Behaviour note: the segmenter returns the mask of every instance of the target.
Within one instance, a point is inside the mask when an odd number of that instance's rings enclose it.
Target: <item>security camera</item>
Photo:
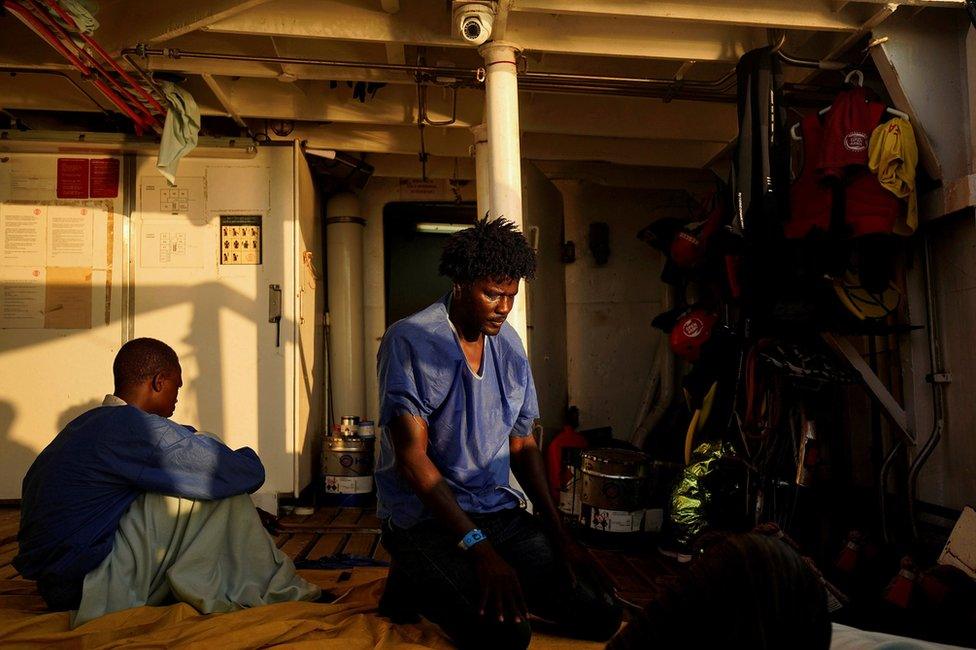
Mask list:
[[[464,3],[454,3],[453,20],[456,33],[465,41],[473,45],[481,45],[490,38],[494,16],[494,12],[490,4],[468,2]]]

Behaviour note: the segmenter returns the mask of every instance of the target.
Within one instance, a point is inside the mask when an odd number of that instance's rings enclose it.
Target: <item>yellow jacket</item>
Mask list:
[[[901,118],[895,118],[878,126],[872,133],[869,145],[869,167],[878,177],[880,184],[897,196],[908,201],[908,207],[906,217],[895,224],[894,229],[895,234],[910,235],[915,231],[918,223],[918,214],[915,178],[918,152],[913,129],[909,122]]]

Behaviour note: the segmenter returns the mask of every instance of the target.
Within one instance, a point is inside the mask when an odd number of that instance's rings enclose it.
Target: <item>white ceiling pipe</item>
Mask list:
[[[359,201],[353,194],[345,193],[334,196],[328,201],[326,213],[326,238],[330,350],[330,389],[334,416],[338,419],[345,415],[365,416],[364,331],[363,234],[365,222],[361,215]]]
[[[489,166],[489,218],[504,217],[522,229],[522,193],[518,86],[516,64],[516,54],[519,48],[509,43],[492,41],[480,46],[479,53],[484,57],[486,73],[486,106],[485,117],[487,125]],[[522,286],[507,320],[516,330],[527,349],[527,330],[525,290]]]

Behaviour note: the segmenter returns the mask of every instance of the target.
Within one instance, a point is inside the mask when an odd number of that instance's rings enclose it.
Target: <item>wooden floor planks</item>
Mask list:
[[[279,521],[279,531],[273,536],[278,547],[297,562],[308,560],[313,562],[340,555],[366,557],[381,562],[389,562],[390,557],[379,541],[381,525],[373,509],[324,507],[309,515],[282,517]],[[657,577],[671,575],[682,571],[678,565],[652,551],[632,552],[592,549],[591,555],[622,599],[636,605],[643,605],[651,599],[656,591],[654,584]],[[11,563],[17,552],[16,536],[20,518],[18,508],[0,507],[0,595],[19,595],[35,593],[34,583],[20,578]]]
[[[370,557],[382,562],[389,562],[389,557],[379,543],[380,523],[373,511],[360,508],[327,508],[319,508],[313,515],[283,517],[280,521],[280,532],[273,535],[276,545],[294,560],[319,560],[340,554]],[[20,517],[20,509],[13,507],[0,507],[0,595],[22,595],[27,588],[28,593],[35,593],[33,583],[22,579],[11,563],[18,551],[17,540]]]

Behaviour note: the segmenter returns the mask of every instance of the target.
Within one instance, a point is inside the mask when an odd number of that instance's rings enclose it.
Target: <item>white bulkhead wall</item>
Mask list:
[[[301,477],[311,477],[311,452],[306,437],[318,427],[299,420],[303,411],[314,417],[322,392],[312,395],[302,387],[315,382],[322,369],[299,363],[300,336],[313,346],[315,321],[300,323],[302,280],[308,280],[303,261],[303,236],[314,242],[317,218],[299,219],[297,165],[305,163],[292,147],[261,147],[253,161],[187,159],[180,166],[177,189],[186,188],[190,195],[189,213],[174,216],[160,209],[157,196],[166,189],[150,157],[141,158],[137,173],[138,203],[133,222],[133,240],[138,246],[136,253],[134,335],[158,337],[173,346],[183,363],[184,385],[173,419],[219,435],[230,447],[250,446],[264,462],[267,478],[260,491],[269,502],[275,493],[294,493],[303,487]],[[222,218],[260,218],[261,265],[221,263]],[[147,231],[159,224],[176,232],[185,228],[189,243],[202,249],[182,266],[160,267],[147,262]],[[280,323],[269,322],[272,285],[279,287],[281,303]],[[193,191],[205,187],[205,192],[194,205]],[[302,223],[314,232],[301,234]]]
[[[87,410],[100,404],[104,395],[112,392],[111,363],[121,343],[124,293],[122,280],[126,270],[124,200],[124,184],[120,181],[116,198],[66,202],[57,201],[57,158],[113,159],[122,162],[120,156],[31,154],[10,153],[0,158],[0,220],[26,212],[39,218],[41,253],[36,259],[16,259],[9,241],[0,243],[6,254],[0,255],[0,337],[0,499],[20,499],[21,482],[30,464],[65,424]],[[12,327],[8,318],[26,310],[36,313],[58,306],[45,298],[45,287],[51,271],[66,270],[91,288],[90,309],[91,328],[56,330],[42,313],[39,322]],[[50,255],[54,237],[51,206],[71,203],[81,218],[90,218],[91,240],[84,245],[86,261],[68,260],[69,268]],[[11,302],[17,292],[20,296],[23,310]],[[33,304],[30,295],[38,296],[42,304]]]
[[[169,188],[155,169],[153,156],[142,156],[134,161],[133,214],[130,221],[122,210],[126,181],[107,213],[95,205],[94,252],[91,274],[92,327],[75,329],[3,329],[0,342],[0,498],[19,498],[21,480],[29,464],[71,418],[100,403],[102,395],[112,392],[111,360],[123,342],[133,337],[150,336],[164,340],[180,354],[184,383],[173,419],[216,434],[232,447],[251,446],[262,457],[268,477],[257,499],[270,510],[275,493],[294,493],[311,480],[314,435],[321,429],[324,388],[321,337],[322,289],[317,283],[321,231],[311,180],[303,159],[293,147],[260,148],[252,161],[188,158],[181,163],[177,188]],[[261,217],[262,264],[253,266],[220,264],[220,215]],[[58,155],[13,155],[7,162],[23,169],[13,177],[30,179],[31,193],[13,199],[52,204]],[[282,294],[281,338],[276,346],[276,325],[269,322],[269,284],[278,284]],[[8,173],[0,172],[0,186],[9,190]],[[5,277],[14,272],[7,262],[0,265]]]

